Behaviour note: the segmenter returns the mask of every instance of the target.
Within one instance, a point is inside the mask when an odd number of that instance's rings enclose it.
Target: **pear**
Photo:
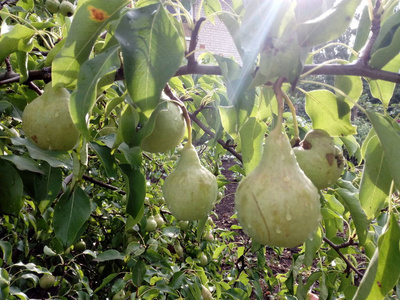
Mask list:
[[[145,137],[141,142],[140,147],[145,151],[154,153],[165,152],[174,148],[183,140],[186,130],[185,120],[183,118],[181,110],[179,106],[169,101],[159,104],[142,130],[150,130],[145,127],[154,126],[150,134]]]
[[[192,144],[188,142],[181,152],[181,156],[178,162],[176,169],[166,178],[162,189],[166,204],[172,214],[178,219],[186,221],[198,220],[207,216],[211,211],[217,198],[218,192],[218,187],[216,178],[212,173],[202,166],[196,151]]]
[[[341,175],[344,168],[344,158],[341,150],[333,144],[333,139],[326,131],[319,129],[315,129],[308,132],[303,140],[300,144],[300,146],[293,149],[299,164],[301,168],[307,176],[314,184],[319,189],[323,189],[330,186],[338,180]]]
[[[60,4],[58,0],[47,0],[45,4],[45,6],[50,13],[56,13],[60,10],[59,9]]]
[[[319,194],[316,188],[299,167],[286,134],[282,132],[282,126],[277,126],[266,139],[262,157],[256,168],[240,182],[235,197],[235,207],[238,219],[244,231],[255,241],[263,245],[286,247],[294,247],[300,245],[318,229],[320,218],[320,209]]]
[[[70,17],[74,15],[75,11],[75,7],[72,3],[67,0],[63,0],[59,7],[59,12],[64,16]]]
[[[69,105],[70,93],[64,88],[53,89],[51,82],[45,86],[43,94],[35,99],[25,107],[22,118],[22,127],[27,137],[38,147],[47,150],[64,151],[71,150],[78,143],[79,133],[73,122],[70,114]]]

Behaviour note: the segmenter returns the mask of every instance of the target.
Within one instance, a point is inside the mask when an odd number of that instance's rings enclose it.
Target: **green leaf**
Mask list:
[[[97,262],[101,262],[113,260],[123,260],[125,259],[125,255],[114,249],[109,249],[99,254],[99,255],[93,260]]]
[[[313,19],[297,25],[297,31],[299,43],[303,47],[309,47],[318,45],[335,39],[341,35],[349,26],[349,25],[352,20],[356,10],[361,1],[362,0],[340,0],[334,7],[323,14]]]
[[[31,158],[45,161],[53,167],[59,167],[72,168],[72,160],[69,154],[65,152],[61,152],[48,150],[44,150],[39,148],[27,139],[25,139],[18,137],[12,137],[11,140],[14,145],[21,145],[25,146],[28,150],[29,154]]]
[[[350,115],[351,113],[350,108],[344,101],[338,101],[335,95],[331,92],[327,90],[314,90],[306,94],[306,111],[312,121],[314,129],[322,129],[328,132],[332,136],[344,136],[356,134],[356,130],[350,121]]]
[[[106,286],[112,281],[119,275],[118,273],[114,273],[107,276],[107,277],[103,279],[102,283],[94,290],[94,293],[96,293],[104,287]]]
[[[244,75],[241,66],[232,59],[226,58],[219,56],[214,56],[220,66],[223,77],[223,80],[226,86],[227,90],[228,97],[230,104],[236,108],[238,117],[239,124],[239,128],[243,125],[252,112],[253,110],[255,99],[255,92],[254,88],[250,88],[250,85],[253,79],[249,74]]]
[[[129,94],[133,101],[140,109],[145,116],[149,117],[152,112],[159,102],[162,90],[167,82],[176,72],[180,66],[184,57],[185,45],[185,41],[183,37],[182,29],[175,19],[168,14],[163,6],[159,4],[154,4],[129,10],[122,18],[116,30],[115,35],[121,45],[124,62],[124,70],[125,78]]]
[[[352,217],[356,230],[359,240],[359,244],[360,246],[364,244],[367,238],[370,223],[365,212],[361,206],[360,202],[356,194],[346,189],[342,188],[338,188],[336,191],[344,201],[344,202]]]
[[[264,137],[267,127],[265,123],[257,120],[255,117],[251,117],[243,126],[240,130],[240,138],[241,148],[242,152],[243,164],[246,174],[251,174],[250,173],[258,164],[261,158],[263,150],[263,145]]]
[[[138,168],[134,168],[126,164],[122,164],[119,166],[125,176],[125,183],[127,187],[127,193],[126,197],[127,199],[126,212],[130,215],[135,219],[136,218],[143,213],[143,208],[146,192],[146,184],[144,176]]]
[[[24,203],[23,192],[23,182],[19,174],[13,166],[4,160],[0,160],[0,215],[7,214],[18,215]]]
[[[9,161],[15,165],[19,170],[24,171],[28,171],[36,173],[43,174],[43,172],[40,167],[39,163],[32,159],[28,157],[21,156],[15,155],[4,155],[0,158]]]
[[[137,287],[139,287],[143,281],[144,277],[146,273],[146,263],[141,259],[139,259],[136,263],[132,270],[132,280],[133,284]]]
[[[362,159],[361,155],[360,146],[357,141],[355,137],[352,135],[348,136],[340,137],[340,139],[343,143],[344,144],[349,156],[355,156],[356,160],[357,159],[360,163]]]
[[[371,58],[369,64],[371,67],[380,69],[384,66],[394,57],[399,53],[399,49],[400,21],[400,11],[398,11],[390,16],[383,24],[375,41],[371,50]]]
[[[363,47],[367,41],[370,33],[371,21],[369,16],[369,12],[368,5],[365,5],[360,18],[354,43],[353,48],[356,51],[360,51]],[[354,54],[352,53],[349,60],[350,62],[354,60],[356,58]]]
[[[399,248],[400,230],[396,217],[392,214],[391,214],[388,228],[386,232],[379,237],[378,244],[378,248],[375,252],[371,260],[368,268],[353,299],[354,300],[367,300],[384,299],[388,293],[392,291],[399,279],[400,275],[400,252]]]
[[[395,83],[382,80],[369,80],[370,91],[372,96],[379,99],[383,104],[385,109],[387,109],[389,105],[391,99],[396,85]],[[400,66],[400,55],[398,55],[385,65],[382,69],[383,70],[391,72],[398,73]]]
[[[126,6],[131,1],[125,0],[114,0],[110,1],[94,0],[88,0],[84,1],[80,1],[76,10],[64,47],[57,55],[52,64],[52,81],[54,87],[62,87],[75,86],[81,65],[88,59],[94,44],[100,34],[108,23],[119,15],[120,10]]]
[[[81,229],[89,217],[91,211],[90,200],[84,191],[80,187],[76,187],[71,193],[67,192],[62,195],[54,209],[54,219],[53,223],[55,235],[65,248],[67,248],[75,242],[77,238],[79,238],[78,234]]]
[[[218,0],[205,0],[203,4],[203,7],[205,15],[209,20],[214,23],[214,19],[215,13],[221,12],[222,11],[222,7],[220,1]]]
[[[316,252],[320,249],[322,242],[323,237],[323,233],[321,227],[318,227],[318,229],[314,234],[312,239],[308,239],[305,243],[305,252],[304,263],[308,268],[312,265]]]
[[[17,24],[11,28],[8,32],[4,33],[4,26],[2,26],[2,33],[0,37],[0,61],[2,61],[12,53],[17,52],[15,51],[27,52],[31,51],[33,47],[32,38],[35,34],[35,31],[20,24]]]
[[[21,83],[25,82],[28,78],[28,53],[26,52],[17,51],[15,54],[16,54],[17,61],[20,75],[20,79],[19,82]]]
[[[382,146],[389,169],[389,170],[397,188],[400,189],[400,162],[397,158],[400,145],[400,138],[399,134],[393,127],[389,121],[383,116],[375,112],[367,110],[367,115],[371,122],[374,128]]]
[[[57,168],[52,168],[48,163],[42,163],[41,168],[44,175],[36,175],[34,178],[34,184],[35,200],[38,205],[40,212],[43,213],[52,203],[56,198],[62,186],[62,174],[61,169]]]
[[[344,101],[351,109],[358,100],[362,94],[363,90],[363,83],[361,77],[353,76],[335,76],[335,86],[339,89],[353,101],[351,101],[346,97],[339,93],[335,93],[338,101],[338,105],[341,105]]]
[[[239,117],[238,117],[236,108],[233,106],[219,106],[218,108],[219,110],[221,122],[223,127],[228,134],[236,141],[238,140],[239,126]]]
[[[112,178],[116,178],[118,177],[117,170],[117,163],[114,156],[111,153],[111,149],[106,146],[102,146],[95,142],[90,142],[90,146],[97,154],[105,170],[108,177]]]
[[[365,159],[360,186],[360,203],[367,215],[368,219],[372,220],[377,212],[381,209],[389,196],[392,180],[387,162],[385,158],[384,152],[377,136],[374,136],[368,143],[365,155]]]
[[[3,262],[4,260],[6,264],[11,264],[12,262],[12,247],[10,243],[6,241],[0,241],[0,247],[3,253]]]
[[[80,70],[77,85],[77,90],[71,94],[70,103],[70,109],[72,120],[79,131],[87,138],[89,138],[89,132],[87,125],[91,111],[96,102],[96,98],[97,84],[102,77],[111,71],[116,69],[120,63],[118,55],[119,48],[118,44],[108,49],[94,58],[85,62],[82,66]]]

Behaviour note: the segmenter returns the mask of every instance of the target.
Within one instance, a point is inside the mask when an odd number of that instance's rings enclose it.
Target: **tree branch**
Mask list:
[[[360,64],[356,64],[338,65],[308,65],[304,66],[303,73],[311,72],[308,75],[338,75],[359,76],[369,78],[375,80],[382,80],[396,83],[400,83],[400,74],[372,68],[367,65]]]
[[[371,32],[372,34],[365,46],[360,52],[359,58],[357,59],[356,64],[358,64],[367,65],[367,64],[371,57],[371,54],[372,48],[380,31],[381,17],[380,8],[381,4],[381,0],[377,0],[373,11],[373,19],[371,22]]]
[[[200,28],[201,25],[206,19],[203,17],[196,22],[195,27],[192,32],[188,52],[187,51],[187,56],[188,64],[187,62],[188,67],[192,67],[196,65],[197,65],[197,61],[195,59],[195,51],[197,46],[198,36],[198,35]]]
[[[335,244],[327,238],[323,236],[323,240],[332,248],[337,252],[340,257],[344,260],[346,264],[348,269],[352,269],[361,279],[363,276],[363,274],[353,266],[351,262],[340,252],[340,249],[346,247],[350,245],[352,245],[352,243],[348,242],[338,245]]]

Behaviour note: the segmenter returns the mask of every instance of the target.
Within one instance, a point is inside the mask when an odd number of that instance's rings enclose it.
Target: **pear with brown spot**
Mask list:
[[[329,187],[339,179],[344,168],[344,158],[341,150],[333,144],[333,139],[326,131],[319,129],[315,129],[308,132],[303,140],[300,144],[300,146],[293,149],[299,164],[301,168],[307,176],[314,184],[319,189],[323,189]]]

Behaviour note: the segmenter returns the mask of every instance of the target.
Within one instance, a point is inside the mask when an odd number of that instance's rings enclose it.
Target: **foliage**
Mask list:
[[[400,183],[400,164],[397,158],[400,143],[397,102],[400,62],[398,0],[341,0],[263,0],[243,1],[85,0],[55,5],[43,0],[0,1],[1,36],[0,42],[0,299],[205,299],[210,292],[215,299],[306,299],[311,292],[321,299],[398,299],[400,272],[398,194]],[[216,204],[233,198],[232,186],[251,173],[261,160],[264,139],[283,118],[283,128],[295,147],[310,129],[324,129],[344,152],[348,160],[341,178],[328,188],[319,191],[322,219],[316,232],[301,245],[290,249],[257,244],[244,233],[234,214],[225,219],[214,211],[207,218],[183,222],[172,215],[163,199],[162,187],[166,178],[176,167],[183,145],[162,153],[142,152],[141,143],[155,128],[152,112],[165,101],[178,105],[183,112],[188,131],[183,144],[195,146],[202,165],[216,176],[220,196]],[[43,93],[45,85],[68,90],[70,114],[80,138],[72,151],[56,151],[38,148],[23,131],[22,114],[26,106]],[[218,21],[226,25],[242,61],[208,53],[198,54],[196,42],[202,23]],[[183,23],[192,30],[191,42],[186,44]],[[195,2],[198,16],[191,17],[190,8]],[[225,169],[228,160],[235,163],[229,170]],[[293,186],[284,183],[281,193]],[[278,171],[267,170],[273,177]],[[233,172],[233,180],[225,174]]]

